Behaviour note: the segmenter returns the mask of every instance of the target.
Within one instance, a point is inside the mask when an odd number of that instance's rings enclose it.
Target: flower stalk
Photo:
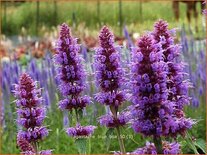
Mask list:
[[[100,103],[106,106],[109,106],[110,111],[108,114],[104,115],[99,118],[99,123],[109,128],[115,128],[117,132],[117,137],[119,142],[121,153],[125,153],[124,141],[123,140],[121,136],[120,129],[120,127],[126,125],[126,124],[128,120],[128,114],[124,112],[119,112],[119,108],[122,103],[127,100],[127,94],[123,89],[123,87],[125,80],[123,77],[124,73],[121,67],[120,59],[120,55],[117,49],[114,45],[114,38],[113,34],[109,29],[109,28],[105,26],[101,29],[99,37],[100,48],[99,46],[96,50],[94,67],[95,69],[95,73],[96,83],[99,88],[100,88],[100,92],[96,94],[95,95],[95,99]]]
[[[86,96],[82,96],[82,92],[86,87],[85,78],[86,80],[86,73],[82,63],[83,59],[79,56],[80,46],[77,42],[77,39],[72,37],[70,29],[67,24],[63,23],[60,28],[59,38],[56,43],[56,48],[55,48],[57,52],[54,56],[54,61],[56,65],[57,73],[57,78],[59,81],[59,89],[62,95],[65,99],[59,101],[59,110],[66,110],[71,113],[75,111],[76,122],[76,126],[65,129],[68,136],[76,138],[76,144],[80,153],[86,153],[86,148],[82,148],[82,147],[78,145],[79,139],[78,141],[79,136],[81,141],[82,137],[89,138],[93,133],[96,127],[91,125],[87,126],[81,126],[81,119],[79,111],[83,112],[83,111],[91,102],[90,97]],[[82,141],[85,147],[86,140]]]
[[[154,143],[158,154],[162,154],[163,152],[162,147],[163,149],[162,145],[162,142],[161,137],[157,137],[155,136],[154,135],[153,140]]]

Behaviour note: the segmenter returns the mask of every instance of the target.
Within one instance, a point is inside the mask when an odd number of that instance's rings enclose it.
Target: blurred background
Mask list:
[[[178,1],[154,1],[148,0],[126,1],[121,0],[113,1],[103,1],[99,0],[87,1],[67,1],[49,0],[45,2],[43,1],[30,2],[24,1],[19,2],[15,1],[5,1],[1,2],[1,31],[0,54],[2,70],[0,75],[2,82],[2,112],[1,119],[3,136],[2,137],[2,149],[3,153],[19,153],[19,149],[16,146],[16,132],[20,127],[16,125],[15,120],[16,118],[14,98],[11,92],[14,83],[18,83],[18,78],[22,72],[27,72],[31,75],[33,79],[40,81],[40,86],[44,88],[43,93],[44,103],[47,108],[47,118],[45,122],[51,130],[50,134],[41,145],[43,149],[54,149],[54,153],[77,153],[73,139],[66,136],[63,128],[72,125],[67,112],[62,113],[57,107],[58,101],[62,98],[57,89],[58,82],[55,78],[55,67],[52,61],[52,57],[54,53],[54,43],[58,36],[58,26],[64,22],[68,24],[71,28],[73,36],[79,38],[78,42],[82,44],[80,53],[85,60],[84,64],[88,73],[87,82],[88,86],[85,93],[92,97],[98,91],[94,84],[93,56],[94,52],[93,48],[98,46],[98,35],[99,31],[103,25],[109,26],[114,33],[116,44],[123,46],[121,53],[123,64],[127,71],[130,58],[130,52],[129,47],[134,46],[137,38],[146,32],[153,30],[153,24],[160,18],[166,20],[169,24],[169,28],[176,28],[177,34],[175,41],[182,45],[182,57],[186,64],[186,70],[194,87],[189,93],[192,98],[191,105],[185,108],[186,115],[198,121],[198,122],[189,133],[192,137],[188,140],[196,145],[196,149],[201,153],[205,153],[206,129],[206,104],[205,100],[206,96],[206,19],[202,12],[205,6],[201,1],[191,3]],[[116,138],[107,137],[97,140],[92,138],[90,141],[92,148],[88,153],[108,153],[119,149],[118,143]],[[98,125],[96,119],[108,110],[94,101],[93,105],[87,108],[84,113],[85,116],[84,123]],[[132,151],[138,147],[145,144],[146,139],[140,135],[133,134],[132,129],[128,128],[122,132],[131,136],[125,139],[126,147],[128,152]],[[184,153],[194,153],[193,150],[183,138],[179,137]],[[95,133],[95,136],[101,135],[105,136],[107,129],[99,126]],[[126,103],[123,109],[131,103]]]

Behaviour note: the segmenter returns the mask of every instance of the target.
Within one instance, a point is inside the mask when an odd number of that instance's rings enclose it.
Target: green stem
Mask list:
[[[120,149],[123,154],[125,153],[125,149],[123,139],[121,137],[120,131],[119,127],[116,127],[118,140],[119,141]],[[110,110],[112,113],[114,118],[117,119],[117,116],[118,108],[114,107],[115,106],[110,106]]]
[[[120,128],[118,127],[115,129],[117,130],[117,134],[120,147],[121,152],[124,154],[125,154],[125,148],[124,143],[122,137],[121,139]]]
[[[153,140],[157,151],[157,154],[163,154],[162,149],[162,142],[161,137],[157,137],[155,135]]]
[[[35,153],[35,155],[39,154],[38,153],[38,149],[37,142],[33,142],[33,145],[32,143]]]
[[[77,122],[78,124],[79,122],[78,112],[76,108],[75,110]]]
[[[91,154],[91,138],[89,138],[88,141],[89,146],[88,153],[89,154]]]

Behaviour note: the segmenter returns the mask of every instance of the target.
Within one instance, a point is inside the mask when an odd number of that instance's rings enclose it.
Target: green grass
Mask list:
[[[93,30],[97,31],[100,29],[99,20],[101,25],[107,24],[114,30],[117,35],[120,34],[119,19],[119,1],[105,2],[100,2],[100,13],[98,17],[98,7],[97,2],[92,1],[90,2],[86,2],[82,1],[78,2],[66,2],[57,2],[56,17],[55,16],[54,2],[40,2],[39,17],[39,35],[42,35],[41,31],[50,31],[55,26],[65,22],[69,23],[75,31],[77,29],[78,25],[83,24],[87,28],[92,31]],[[179,27],[183,24],[187,24],[187,20],[185,14],[186,9],[186,5],[181,3],[180,6],[180,20],[177,24],[174,17],[172,7],[172,3],[169,1],[164,2],[162,1],[151,1],[142,3],[142,11],[140,11],[140,2],[138,1],[134,2],[124,1],[122,3],[122,18],[123,24],[126,24],[130,32],[136,32],[140,33],[152,27],[153,23],[160,18],[167,20],[169,23],[170,27]],[[2,30],[4,34],[11,35],[16,35],[22,33],[22,27],[26,28],[28,34],[35,35],[36,29],[36,2],[28,2],[15,6],[13,2],[7,6],[7,15],[5,21],[4,9],[2,9]],[[199,30],[201,30],[201,14],[199,17]],[[194,20],[192,20],[191,28],[195,28]],[[198,10],[200,13],[200,7],[198,4]]]

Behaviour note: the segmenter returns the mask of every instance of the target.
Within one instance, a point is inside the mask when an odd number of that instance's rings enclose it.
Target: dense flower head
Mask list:
[[[179,143],[176,142],[170,143],[166,141],[164,141],[163,144],[163,154],[179,154],[181,150],[180,147]],[[145,146],[141,148],[139,148],[132,152],[131,154],[157,154],[157,153],[154,143],[146,142],[146,146]]]
[[[167,88],[169,93],[168,96],[168,100],[174,104],[173,112],[170,118],[169,116],[167,120],[168,124],[167,127],[171,126],[171,131],[170,131],[173,136],[177,132],[181,133],[179,134],[184,134],[187,129],[191,128],[194,123],[191,119],[189,119],[185,118],[185,116],[183,112],[183,106],[190,103],[190,98],[188,95],[188,89],[192,87],[187,75],[188,75],[184,70],[185,65],[184,64],[180,58],[181,47],[179,44],[175,44],[174,41],[174,34],[172,34],[172,31],[175,33],[174,29],[173,31],[168,29],[168,24],[166,21],[160,20],[159,21],[155,23],[153,33],[152,33],[156,43],[161,43],[162,45],[163,52],[164,56],[164,60],[168,65],[168,70],[167,77],[168,79],[167,84]],[[165,42],[161,41],[165,39]]]
[[[132,76],[131,80],[132,90],[132,99],[133,105],[129,108],[133,117],[132,120],[132,127],[135,132],[141,133],[148,137],[152,135],[157,136],[170,136],[175,137],[178,133],[184,136],[186,129],[191,128],[194,123],[191,119],[186,119],[182,109],[177,108],[177,103],[173,100],[169,100],[169,93],[167,85],[168,83],[168,75],[169,71],[168,64],[164,60],[164,56],[162,47],[161,43],[155,41],[151,34],[147,34],[139,39],[137,43],[138,47],[132,50],[132,59],[131,72]]]
[[[42,126],[43,121],[46,116],[45,109],[42,104],[41,91],[42,90],[37,88],[37,82],[34,82],[32,78],[27,74],[23,73],[20,78],[19,82],[20,83],[15,85],[15,88],[13,92],[16,98],[17,112],[18,117],[17,118],[17,123],[23,127],[25,127],[23,129],[18,131],[17,138],[17,144],[20,148],[22,150],[23,154],[35,154],[35,150],[32,144],[38,142],[48,135],[48,130],[46,127]],[[39,153],[43,155],[44,151]]]
[[[168,63],[168,70],[169,70],[167,75],[169,79],[167,83],[167,87],[169,91],[168,99],[176,102],[177,107],[182,109],[184,104],[189,104],[188,90],[191,86],[190,82],[189,81],[186,77],[187,74],[184,71],[184,69],[185,65],[179,60],[178,59],[180,55],[181,47],[180,45],[176,44],[174,44],[174,39],[172,34],[172,30],[168,30],[168,24],[166,21],[160,20],[159,21],[155,23],[154,28],[153,35],[156,42],[156,43],[160,42],[162,45],[163,52],[164,56],[164,61]],[[161,41],[165,39],[165,42]]]
[[[130,114],[127,112],[123,112],[119,114],[118,112],[118,115],[116,117],[111,114],[107,114],[100,117],[99,120],[100,125],[105,126],[109,128],[115,128],[117,127],[126,125],[127,123],[130,119]]]
[[[166,65],[163,60],[163,54],[160,48],[159,44],[155,44],[153,39],[151,35],[145,35],[139,39],[137,43],[138,47],[133,49],[132,54],[132,59],[131,71],[132,75],[131,82],[133,90],[132,91],[132,101],[135,106],[132,106],[132,115],[134,111],[141,116],[136,117],[132,124],[132,126],[136,132],[140,132],[146,135],[157,134],[157,135],[161,134],[160,132],[161,122],[158,115],[160,107],[163,106],[163,110],[165,114],[165,107],[167,99],[168,94],[166,84],[167,79],[166,78],[166,74],[167,70]]]
[[[17,123],[25,128],[26,130],[19,131],[18,135],[20,135],[28,141],[30,142],[32,141],[36,141],[40,140],[48,134],[48,130],[44,126],[43,128],[42,124],[46,115],[45,110],[45,109],[42,105],[42,99],[40,95],[42,90],[37,88],[37,83],[33,81],[31,77],[27,74],[23,73],[20,78],[19,84],[15,86],[14,94],[16,98],[17,96],[16,104],[18,108],[17,111],[18,118],[17,116]]]
[[[100,47],[96,48],[95,61],[94,65],[96,71],[95,75],[96,79],[96,83],[101,89],[101,93],[97,94],[96,99],[103,104],[110,105],[120,106],[122,103],[125,99],[124,93],[120,92],[118,92],[123,84],[124,82],[123,74],[123,70],[121,68],[120,60],[120,56],[118,51],[114,45],[114,38],[113,33],[108,29],[109,28],[105,26],[101,29],[99,37]]]
[[[84,89],[85,87],[85,71],[83,67],[82,62],[83,59],[80,57],[78,53],[80,49],[80,45],[78,44],[77,43],[77,39],[72,37],[71,34],[70,29],[67,25],[67,24],[63,23],[60,28],[60,35],[58,40],[56,43],[56,49],[57,53],[54,56],[54,60],[57,66],[56,68],[57,70],[57,78],[58,78],[60,82],[59,89],[63,96],[66,97],[70,96],[69,98],[64,100],[60,101],[60,106],[59,104],[60,109],[64,109],[81,108],[81,109],[86,106],[86,104],[90,103],[89,98],[83,97],[84,98],[79,98],[79,96]]]
[[[66,132],[69,136],[77,138],[80,137],[90,137],[93,133],[96,127],[91,125],[87,126],[81,126],[78,122],[77,125],[75,127],[71,127],[66,129]]]

